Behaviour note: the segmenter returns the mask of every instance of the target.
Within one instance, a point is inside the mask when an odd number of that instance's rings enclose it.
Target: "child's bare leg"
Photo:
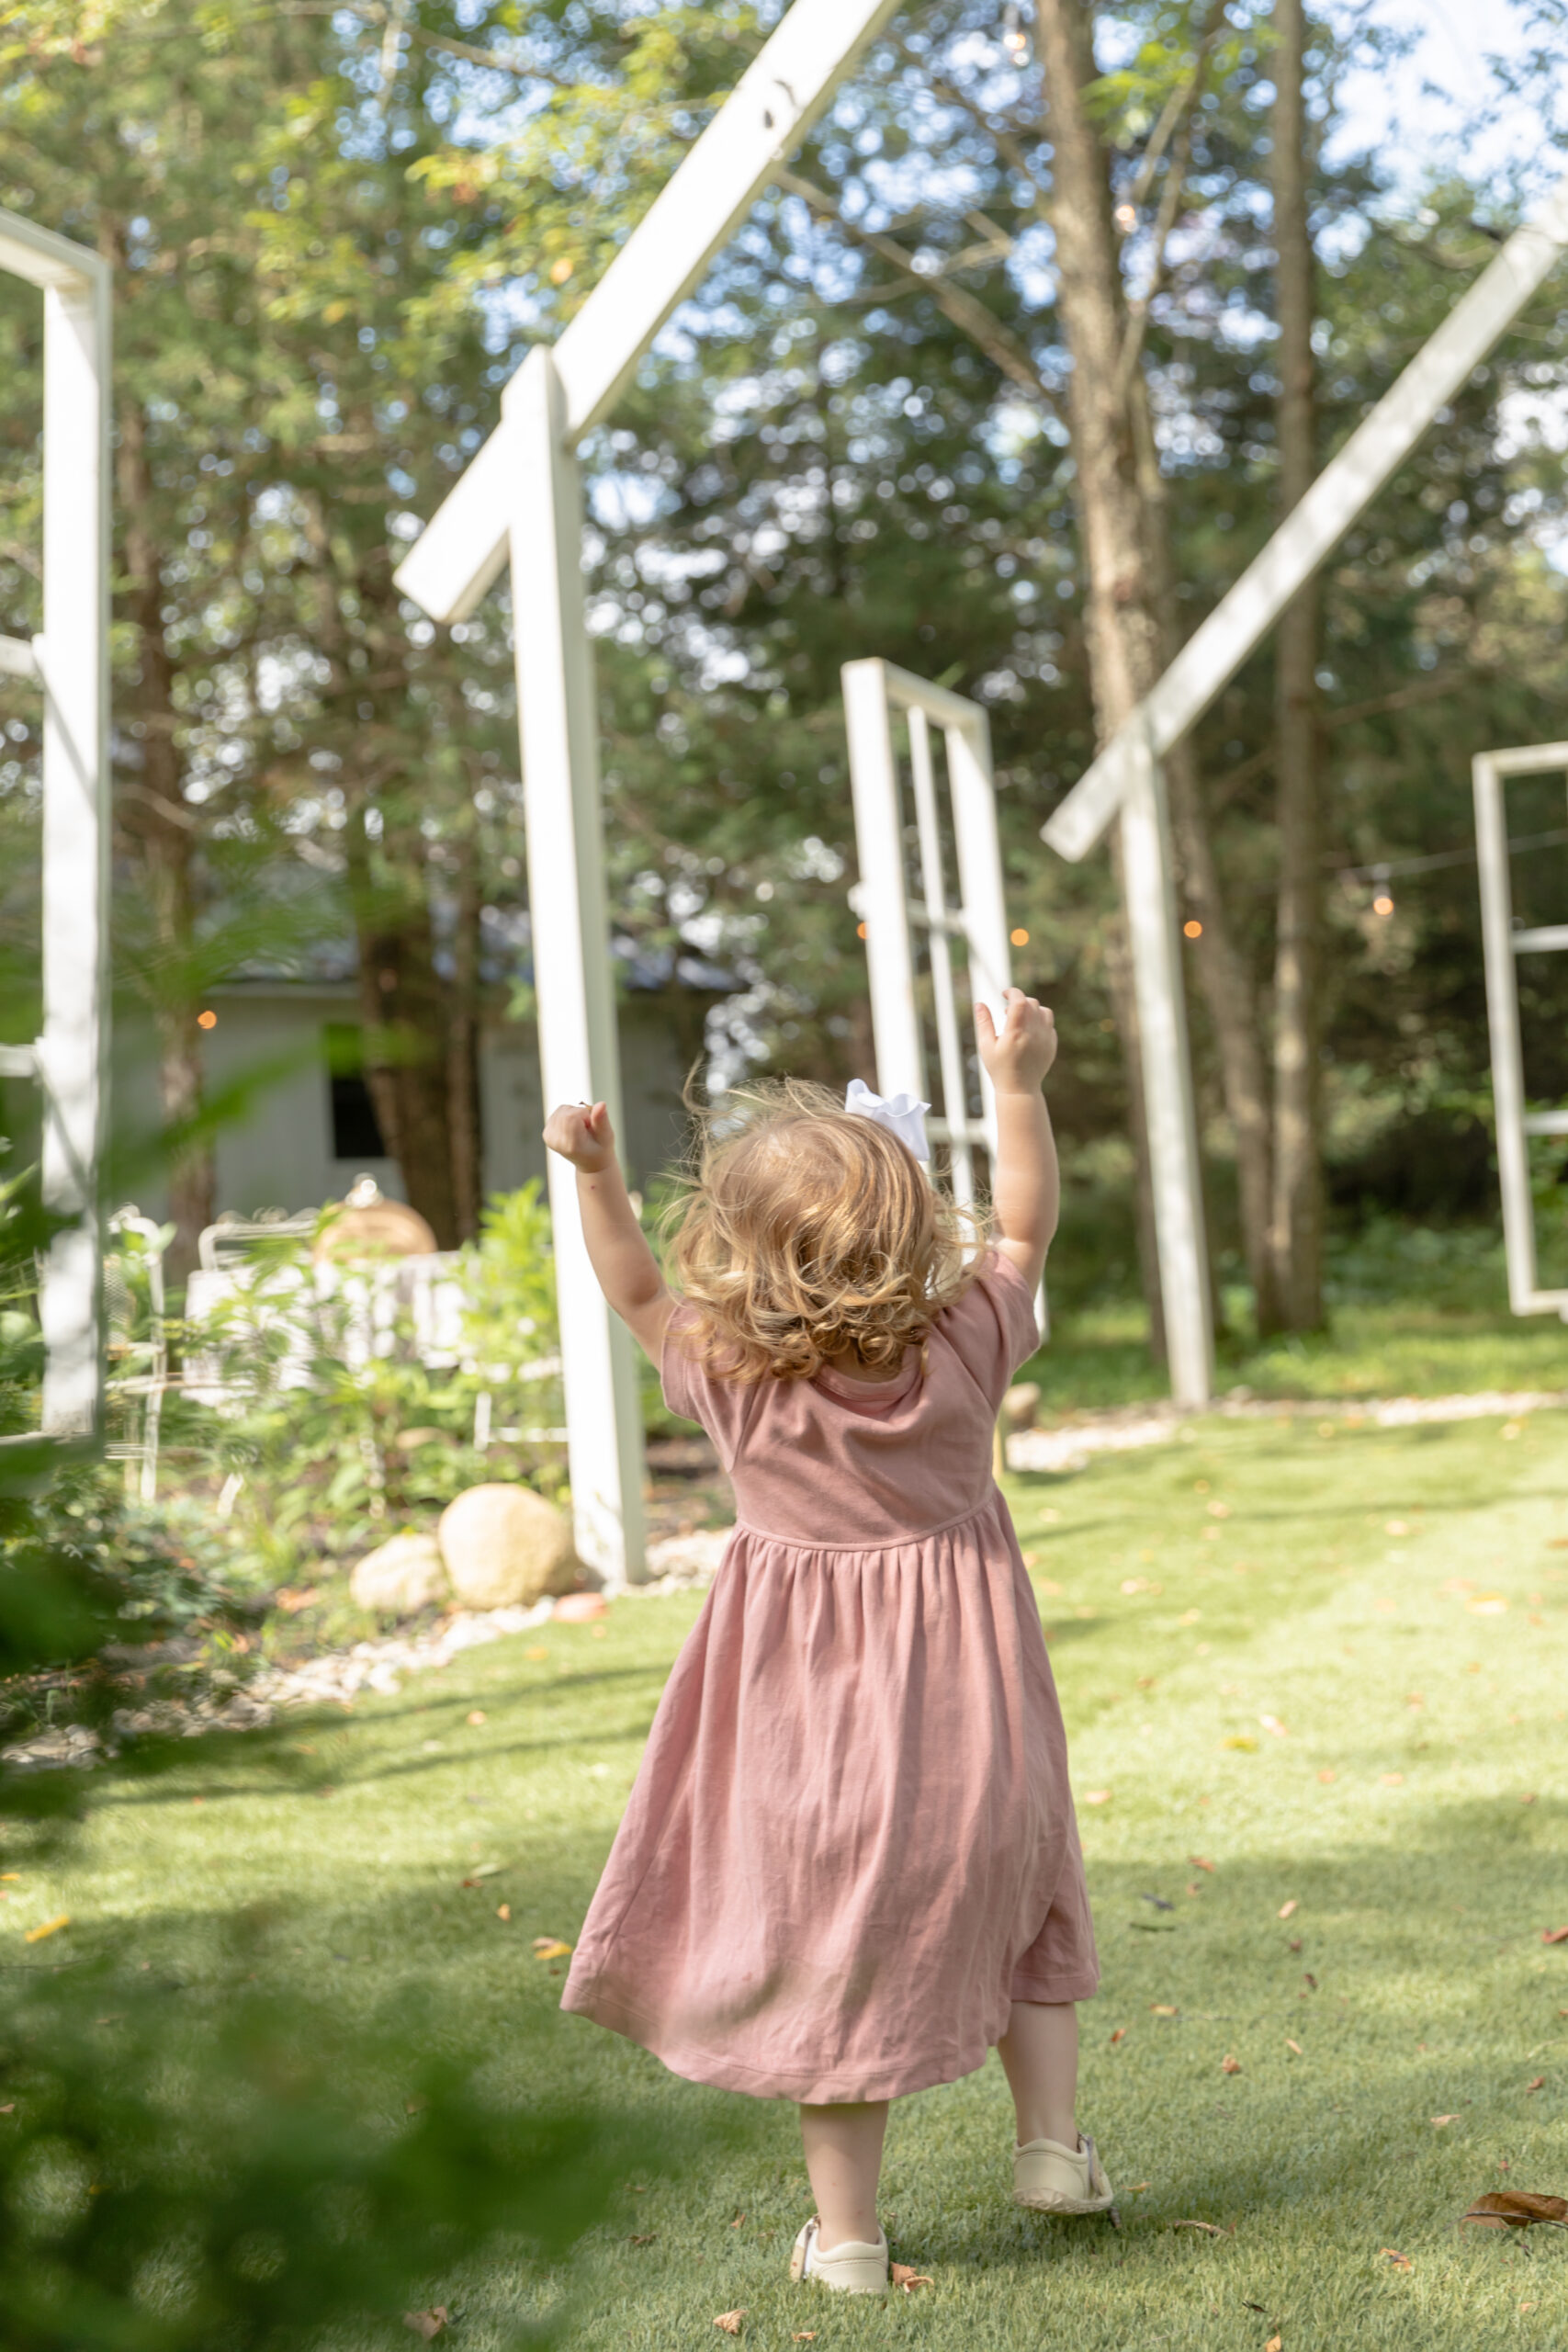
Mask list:
[[[1078,2042],[1075,2004],[1014,2001],[1008,2030],[997,2045],[1015,2103],[1019,2144],[1044,2137],[1075,2151],[1078,2144],[1076,2113]]]
[[[819,2218],[818,2245],[824,2254],[846,2241],[875,2245],[879,2232],[876,2195],[889,2106],[886,2101],[801,2106],[799,2109],[805,2156]]]

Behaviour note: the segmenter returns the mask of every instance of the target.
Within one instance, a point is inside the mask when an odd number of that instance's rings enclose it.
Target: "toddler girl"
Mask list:
[[[798,2104],[817,2214],[796,2239],[791,2275],[856,2292],[886,2289],[889,2261],[875,2198],[889,2099],[971,2074],[997,2044],[1018,2111],[1013,2192],[1022,2205],[1067,2215],[1105,2211],[1113,2195],[1092,2144],[1076,2130],[1077,2001],[1095,1992],[1098,1973],[1061,1719],[1035,1602],[992,1467],[995,1417],[1012,1372],[1038,1345],[1032,1302],[1057,1217],[1058,1170],[1042,1084],[1056,1052],[1052,1014],[1012,989],[1000,1034],[979,1009],[980,1051],[997,1095],[996,1246],[981,1253],[881,1105],[866,1115],[795,1084],[755,1093],[712,1132],[676,1235],[679,1298],[667,1288],[628,1202],[604,1104],[556,1110],[545,1140],[575,1164],[585,1240],[606,1298],[658,1363],[671,1408],[704,1425],[734,1482],[739,1521],[709,1597],[665,1690],[630,1801],[576,1950],[563,2004],[645,2045],[680,2075]]]

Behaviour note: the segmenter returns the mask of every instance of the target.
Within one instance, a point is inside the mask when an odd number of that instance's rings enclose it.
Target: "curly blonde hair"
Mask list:
[[[682,1343],[721,1376],[741,1381],[805,1379],[852,1351],[865,1367],[895,1373],[909,1345],[922,1345],[935,1318],[963,1295],[978,1272],[984,1224],[939,1193],[898,1137],[864,1114],[848,1113],[826,1089],[793,1080],[732,1089],[712,1110],[699,1111],[698,1148],[682,1193],[667,1214],[674,1279],[696,1319],[682,1330]]]

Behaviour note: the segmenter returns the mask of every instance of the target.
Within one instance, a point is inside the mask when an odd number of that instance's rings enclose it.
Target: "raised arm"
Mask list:
[[[607,1301],[655,1363],[660,1361],[666,1329],[674,1303],[634,1213],[616,1155],[615,1138],[604,1102],[560,1107],[552,1113],[543,1132],[547,1147],[572,1162],[577,1171],[577,1193],[584,1238],[593,1270]]]
[[[1004,1024],[998,1033],[988,1007],[976,1004],[978,1048],[996,1096],[998,1149],[992,1178],[992,1198],[999,1252],[1014,1262],[1032,1291],[1038,1285],[1059,1213],[1059,1175],[1055,1146],[1042,1085],[1055,1058],[1057,1041],[1052,1012],[1017,989],[1006,990]]]

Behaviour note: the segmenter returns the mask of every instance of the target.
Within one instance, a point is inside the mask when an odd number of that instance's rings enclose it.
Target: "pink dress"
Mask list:
[[[1012,1370],[1038,1343],[1030,1295],[1010,1261],[994,1255],[976,1282],[888,1384],[869,1387],[826,1369],[811,1382],[729,1383],[705,1373],[682,1345],[682,1310],[671,1319],[662,1362],[666,1401],[706,1429],[735,1484],[739,1521],[705,1604],[666,1686],[623,1822],[578,1942],[562,2004],[648,2047],[679,2075],[747,2093],[814,2103],[889,2098],[973,2073],[1007,2027],[1011,2000],[1072,2001],[1094,1993],[1099,1971],[1069,1783],[1065,1734],[1035,1602],[991,1464],[995,1415]]]

